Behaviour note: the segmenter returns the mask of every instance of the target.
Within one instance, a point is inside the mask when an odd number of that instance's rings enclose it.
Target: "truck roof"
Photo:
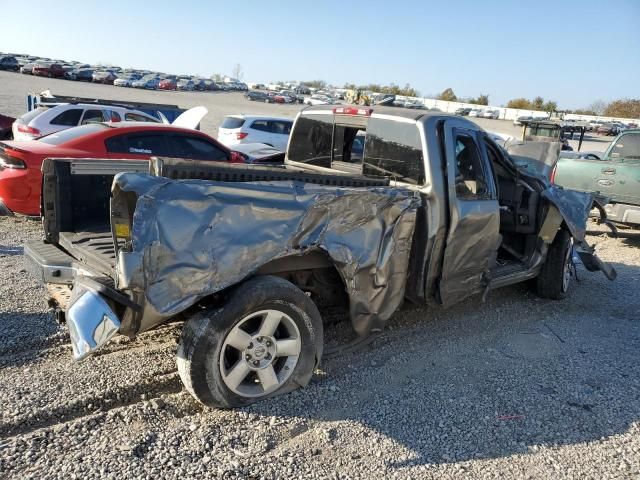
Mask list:
[[[315,106],[310,106],[302,110],[301,113],[303,114],[314,111],[321,111],[333,114],[335,108],[344,108],[351,107],[355,108],[372,109],[374,115],[377,114],[381,114],[395,116],[415,120],[427,116],[453,116],[453,115],[440,112],[423,110],[409,109],[400,107],[378,106],[339,105],[317,105]]]

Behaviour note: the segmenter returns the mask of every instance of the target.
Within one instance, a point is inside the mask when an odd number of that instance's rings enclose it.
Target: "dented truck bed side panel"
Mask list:
[[[230,183],[207,181],[176,181],[144,174],[121,173],[114,180],[114,199],[120,191],[135,192],[138,198],[133,218],[131,252],[119,251],[117,270],[118,287],[144,293],[145,312],[141,322],[141,330],[146,330],[186,309],[202,298],[236,284],[254,273],[263,265],[275,259],[320,249],[330,257],[343,279],[350,301],[350,312],[354,329],[361,336],[379,330],[403,301],[412,238],[419,199],[411,191],[392,188],[341,188],[291,182]]]

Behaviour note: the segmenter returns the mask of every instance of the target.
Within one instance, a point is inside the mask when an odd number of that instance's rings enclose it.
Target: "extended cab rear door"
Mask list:
[[[479,141],[478,131],[470,128],[466,121],[451,119],[444,122],[444,148],[446,163],[446,182],[448,189],[449,225],[439,287],[440,299],[445,306],[455,303],[483,290],[489,281],[489,269],[493,266],[501,239],[499,231],[500,221],[497,194],[492,167],[481,150],[485,145]]]

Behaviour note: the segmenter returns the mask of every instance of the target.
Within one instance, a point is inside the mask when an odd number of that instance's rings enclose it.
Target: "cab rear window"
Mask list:
[[[423,184],[425,180],[423,153],[420,135],[416,124],[409,124],[402,122],[372,118],[369,123],[366,134],[364,151],[363,172],[366,175],[391,177],[395,180],[413,184]]]

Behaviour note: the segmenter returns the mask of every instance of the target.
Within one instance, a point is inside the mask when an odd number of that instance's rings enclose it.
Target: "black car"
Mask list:
[[[0,56],[0,70],[5,70],[17,72],[20,68],[20,64],[14,56]]]
[[[78,81],[82,81],[91,82],[93,79],[94,70],[90,69],[82,69],[76,71],[75,78]]]
[[[245,97],[249,100],[253,101],[272,102],[271,98],[267,93],[259,91],[248,91],[245,95]]]
[[[454,111],[455,115],[464,116],[468,116],[472,109],[470,108],[461,107],[457,109]]]

